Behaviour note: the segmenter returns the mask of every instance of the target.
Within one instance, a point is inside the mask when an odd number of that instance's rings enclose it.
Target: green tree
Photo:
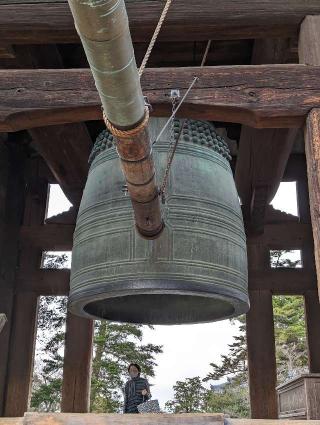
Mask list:
[[[177,381],[173,387],[174,391],[174,399],[166,402],[165,406],[167,411],[174,413],[188,413],[201,412],[206,410],[205,405],[207,397],[207,389],[203,385],[200,377],[194,377],[192,378],[188,378],[183,381]]]
[[[239,334],[235,336],[227,354],[221,356],[220,364],[210,363],[212,369],[203,381],[227,379],[222,391],[210,393],[207,404],[210,411],[218,410],[234,416],[245,417],[249,416],[249,407],[247,365],[247,350],[245,330],[245,315],[233,320],[239,324]],[[273,296],[273,302],[277,367],[278,379],[280,383],[306,370],[307,360],[303,298],[298,296]],[[271,267],[276,268],[288,267],[293,268],[301,266],[301,260],[292,260],[292,251],[284,250],[271,251],[270,262]]]
[[[142,344],[143,326],[102,321],[95,321],[95,326],[92,369],[91,411],[100,412],[118,412],[122,406],[122,398],[121,391],[127,378],[127,365],[133,361],[138,362],[141,366],[146,377],[153,377],[156,364],[154,355],[162,352],[162,346],[150,344]],[[39,411],[60,411],[63,364],[63,356],[67,302],[67,297],[41,297],[39,304],[38,327],[38,333],[37,337],[38,343],[37,363],[35,367],[31,405],[31,409]],[[45,268],[61,268],[65,266],[68,257],[46,256]]]
[[[305,328],[304,303],[302,296],[273,296],[273,302],[274,322],[275,330],[277,369],[278,381],[281,383],[300,373],[307,371],[308,357],[307,352]]]
[[[221,386],[216,389],[212,386],[212,391],[207,391],[206,408],[206,412],[222,412],[230,416],[230,417],[241,418],[249,417],[250,413],[250,409],[248,389],[246,384],[239,385],[234,381],[228,381],[229,382]]]

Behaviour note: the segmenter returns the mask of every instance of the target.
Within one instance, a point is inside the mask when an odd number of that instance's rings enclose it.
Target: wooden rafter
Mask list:
[[[318,0],[282,0],[270,0],[261,2],[260,0],[235,0],[227,2],[220,0],[212,2],[205,0],[175,0],[167,17],[160,35],[160,40],[196,40],[219,39],[243,39],[273,37],[287,37],[296,35],[301,22],[306,15],[320,14],[320,5]],[[16,3],[9,0],[3,0],[0,6],[0,40],[14,44],[65,43],[79,42],[68,5],[66,1],[49,2],[45,1],[21,2]],[[131,30],[134,41],[145,41],[149,39],[159,18],[163,5],[163,0],[126,0]]]
[[[171,113],[170,89],[178,88],[183,92],[187,89],[195,74],[199,79],[186,99],[180,111],[180,116],[218,121],[236,122],[258,128],[298,127],[303,124],[307,114],[312,108],[320,106],[320,67],[309,67],[302,65],[263,65],[259,66],[233,66],[147,69],[142,79],[144,92],[153,106],[155,116],[166,116]],[[14,131],[27,128],[98,119],[102,118],[100,103],[90,71],[86,68],[77,70],[0,70],[0,131]]]
[[[88,159],[92,146],[92,140],[84,123],[75,123],[73,124],[34,128],[29,131],[32,137],[33,144],[44,159],[67,197],[74,205],[78,205],[81,199],[83,188],[85,184],[88,170]]]

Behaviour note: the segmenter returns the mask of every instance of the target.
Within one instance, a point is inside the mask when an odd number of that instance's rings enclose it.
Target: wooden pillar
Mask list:
[[[278,412],[277,406],[276,383],[276,365],[275,344],[273,314],[272,295],[271,290],[252,290],[250,287],[254,286],[253,278],[254,272],[261,271],[259,272],[267,271],[270,267],[270,263],[269,252],[266,246],[254,238],[248,238],[248,255],[250,308],[246,318],[247,348],[248,353],[249,385],[251,412],[252,419],[272,419],[277,418]]]
[[[67,316],[65,342],[64,362],[63,373],[62,397],[61,408],[61,412],[69,412],[82,413],[89,412],[90,406],[90,394],[91,372],[92,349],[93,331],[93,321],[73,315],[68,312]]]
[[[276,369],[275,346],[272,298],[271,292],[263,290],[250,291],[250,309],[248,313],[246,322],[247,330],[248,364],[249,370],[249,383],[250,393],[251,415],[252,419],[273,419],[278,417],[276,386]]]
[[[305,131],[305,149],[307,165],[310,204],[310,210],[313,232],[315,257],[319,295],[320,297],[320,108],[311,110],[308,116]],[[301,26],[299,41],[299,62],[303,64],[312,65],[320,65],[320,16],[307,16],[304,20]]]
[[[317,291],[307,291],[304,296],[305,302],[305,313],[307,332],[308,354],[309,365],[309,369],[310,373],[320,373],[320,304],[317,295]]]
[[[27,410],[29,402],[32,377],[35,336],[35,331],[37,315],[37,306],[38,300],[37,295],[31,292],[19,292],[15,295],[13,315],[13,321],[10,344],[10,356],[8,364],[8,369],[6,395],[6,400],[4,412],[4,416],[13,417],[23,416]]]
[[[19,240],[19,230],[23,217],[25,194],[25,183],[24,174],[25,156],[24,149],[15,138],[15,136],[7,137],[1,134],[0,139],[0,312],[6,314],[7,322],[3,330],[0,334],[0,416],[4,415],[6,411],[6,405],[8,394],[8,385],[10,378],[8,362],[11,357],[11,351],[12,334],[14,318],[14,309],[15,279],[18,262]],[[20,354],[24,347],[20,346],[19,349]]]

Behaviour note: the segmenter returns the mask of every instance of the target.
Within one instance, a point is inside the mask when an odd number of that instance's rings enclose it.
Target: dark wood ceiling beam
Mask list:
[[[86,181],[88,169],[88,159],[92,146],[92,140],[84,123],[75,123],[55,126],[34,128],[29,131],[32,138],[33,145],[45,160],[48,166],[67,197],[73,205],[78,206],[80,202],[84,185]]]
[[[320,14],[320,5],[318,0],[285,0],[281,1],[277,0],[235,0],[227,2],[223,0],[217,0],[213,2],[205,0],[175,0],[170,9],[160,34],[160,40],[174,41],[183,40],[234,39],[241,39],[275,37],[290,37],[297,34],[301,22],[306,15]],[[22,44],[72,43],[79,42],[67,1],[47,2],[35,1],[31,4],[6,0],[1,2],[0,13],[0,38],[3,43]],[[150,38],[157,23],[163,7],[163,0],[127,0],[127,7],[131,30],[134,41],[146,41]]]
[[[258,128],[298,127],[303,124],[308,113],[312,108],[320,106],[320,67],[300,65],[268,65],[250,66],[237,66],[174,68],[154,68],[145,70],[142,80],[143,89],[153,107],[155,116],[168,116],[171,112],[170,90],[178,88],[184,93],[196,74],[199,78],[180,110],[180,116],[218,121],[235,122]],[[90,71],[86,69],[77,70],[0,70],[0,131],[5,132],[41,126],[101,119],[102,117],[100,102]]]

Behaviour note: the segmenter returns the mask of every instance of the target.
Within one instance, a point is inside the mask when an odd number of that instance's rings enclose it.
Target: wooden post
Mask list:
[[[315,259],[317,272],[318,289],[320,297],[320,204],[320,109],[316,108],[311,111],[308,116],[305,131],[305,149],[307,165],[310,205],[310,211],[313,231]],[[320,15],[318,16],[307,16],[304,20],[301,26],[299,40],[299,62],[303,64],[312,65],[320,65]]]
[[[248,357],[251,416],[254,419],[276,419],[278,414],[276,388],[276,370],[275,347],[274,329],[272,299],[271,291],[259,290],[250,291],[250,310],[247,314],[247,337]]]
[[[320,304],[317,295],[317,291],[307,291],[304,296],[305,304],[305,313],[307,332],[308,351],[309,369],[310,373],[320,373]]]
[[[13,320],[10,344],[10,355],[8,365],[6,395],[6,400],[4,412],[4,416],[11,417],[23,416],[27,410],[29,402],[31,385],[31,380],[33,368],[33,363],[35,336],[35,331],[37,315],[37,308],[38,300],[37,295],[31,292],[18,292],[15,296],[13,314]]]
[[[89,412],[90,402],[91,365],[92,355],[93,321],[75,316],[68,312],[66,327],[64,360],[62,394],[61,411],[64,412],[84,413]]]
[[[0,334],[0,416],[5,414],[7,397],[8,395],[7,389],[10,378],[8,364],[11,357],[10,347],[13,336],[12,335],[14,316],[14,296],[16,280],[16,274],[18,259],[18,249],[19,231],[23,216],[25,183],[24,174],[25,155],[24,150],[15,140],[1,140],[6,136],[2,135],[0,137],[0,309],[1,313],[5,313],[7,318],[7,323]],[[21,346],[18,351],[21,353]]]

